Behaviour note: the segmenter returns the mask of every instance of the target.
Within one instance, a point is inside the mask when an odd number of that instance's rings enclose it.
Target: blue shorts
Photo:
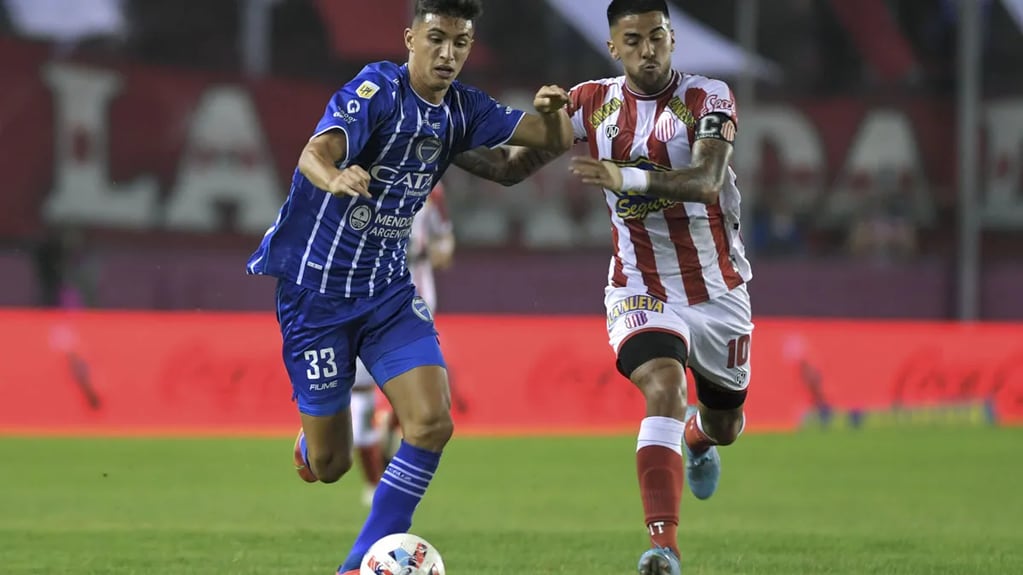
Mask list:
[[[301,413],[316,416],[331,416],[348,407],[355,376],[356,357],[360,357],[380,387],[391,379],[416,367],[434,365],[445,367],[430,309],[411,283],[392,284],[375,296],[360,298],[346,298],[303,288],[282,278],[278,283],[276,297],[277,317],[283,337],[283,357],[293,388],[293,397]]]

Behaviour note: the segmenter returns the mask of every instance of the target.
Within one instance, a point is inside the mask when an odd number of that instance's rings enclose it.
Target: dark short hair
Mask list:
[[[482,13],[482,0],[417,0],[415,6],[415,20],[423,19],[427,14],[432,14],[468,20],[476,20]]]
[[[651,12],[662,12],[666,17],[670,17],[667,2],[664,0],[613,0],[609,5],[607,9],[607,17],[609,26],[613,26],[618,20],[625,16],[640,14]]]

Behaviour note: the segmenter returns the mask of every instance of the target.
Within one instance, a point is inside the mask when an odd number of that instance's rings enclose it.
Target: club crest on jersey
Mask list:
[[[380,87],[376,84],[366,79],[356,90],[356,94],[361,98],[366,99],[370,99],[379,91]]]
[[[441,154],[444,145],[440,139],[431,136],[420,141],[416,146],[416,156],[422,163],[429,164],[435,162]]]
[[[424,321],[429,322],[433,322],[432,312],[429,306],[423,298],[419,296],[413,298],[411,306],[412,310],[418,317]]]
[[[748,377],[748,372],[746,369],[739,367],[737,370],[735,377],[735,383],[740,386],[742,386],[745,384]]]
[[[604,127],[604,132],[607,139],[614,139],[620,132],[620,128],[615,124],[610,124]]]
[[[655,124],[654,135],[657,140],[667,143],[675,136],[677,128],[677,121],[672,113],[666,110],[660,116]]]
[[[371,208],[365,205],[359,205],[353,209],[349,216],[349,226],[355,231],[361,231],[367,228],[371,222],[373,216]]]
[[[627,314],[624,318],[624,324],[627,329],[634,329],[644,326],[648,321],[648,317],[645,311],[637,311]]]
[[[657,212],[676,205],[675,201],[662,198],[649,197],[639,192],[614,192],[618,199],[615,203],[615,214],[623,220],[643,220],[651,213]],[[671,171],[667,167],[659,165],[645,157],[641,157],[629,162],[614,162],[622,167],[634,167],[651,171]]]

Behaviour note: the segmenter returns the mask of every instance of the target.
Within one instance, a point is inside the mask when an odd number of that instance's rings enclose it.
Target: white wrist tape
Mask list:
[[[622,177],[622,192],[638,192],[642,193],[648,191],[650,180],[648,171],[637,168],[620,168],[620,172]]]

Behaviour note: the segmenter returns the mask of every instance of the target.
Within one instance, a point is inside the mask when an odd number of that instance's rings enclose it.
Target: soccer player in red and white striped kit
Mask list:
[[[643,392],[647,409],[638,434],[636,466],[651,547],[640,556],[639,571],[642,575],[680,574],[681,558],[677,537],[681,496],[686,480],[696,498],[707,499],[715,492],[721,474],[718,447],[731,444],[741,435],[745,421],[743,409],[750,380],[751,307],[746,285],[752,276],[740,235],[740,196],[730,164],[738,123],[736,100],[725,82],[674,70],[670,59],[676,43],[665,0],[613,0],[607,10],[611,38],[607,45],[611,55],[623,64],[624,76],[581,83],[570,92],[570,112],[576,141],[588,143],[590,156],[573,158],[571,170],[583,183],[601,186],[611,216],[613,249],[605,295],[609,341],[616,353],[618,370]],[[504,147],[463,154],[458,165],[476,174],[510,184],[527,177],[553,158],[550,152]],[[693,372],[698,400],[687,408],[686,368]]]

